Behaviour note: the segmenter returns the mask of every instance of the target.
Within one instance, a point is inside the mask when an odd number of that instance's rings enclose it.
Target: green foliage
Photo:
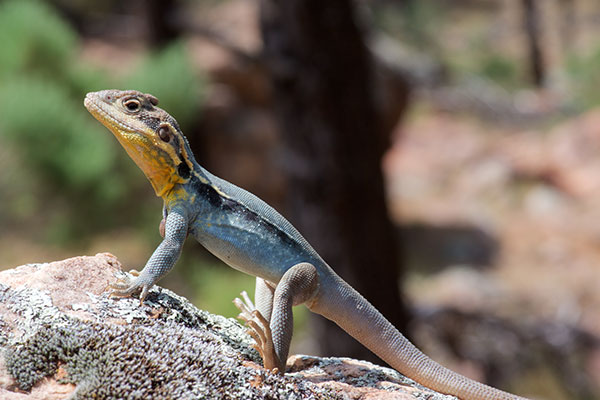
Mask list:
[[[49,77],[60,77],[63,73],[66,62],[71,59],[76,40],[75,34],[52,10],[48,5],[39,1],[30,0],[14,1],[0,3],[0,54],[0,77],[24,71],[36,70],[44,73]]]
[[[516,83],[518,74],[515,62],[513,62],[506,57],[496,54],[486,54],[480,62],[480,75],[481,75],[501,85],[510,87]]]
[[[442,64],[452,78],[458,81],[465,77],[470,77],[476,74],[507,89],[515,88],[524,85],[523,61],[515,58],[503,50],[503,46],[496,46],[494,41],[497,40],[490,32],[488,16],[477,10],[481,7],[485,9],[486,5],[473,6],[466,4],[453,4],[432,0],[408,0],[401,2],[386,2],[373,8],[378,25],[404,46],[411,48],[418,53],[422,53],[434,58]],[[462,26],[455,26],[458,20]]]
[[[407,37],[412,43],[418,47],[425,47],[434,50],[437,46],[438,42],[436,38],[439,32],[438,28],[443,19],[444,12],[443,5],[436,1],[410,0],[406,2],[403,24]]]
[[[123,184],[118,184],[119,176],[110,172],[115,161],[108,136],[88,118],[82,104],[82,79],[72,79],[83,75],[83,69],[75,59],[76,35],[53,11],[46,3],[32,0],[18,1],[12,0],[0,4],[0,119],[0,142],[19,151],[10,160],[12,173],[3,181],[1,190],[8,193],[2,220],[9,220],[14,215],[22,223],[50,222],[46,229],[37,229],[38,233],[62,231],[64,239],[72,239],[88,223],[92,227],[95,221],[101,221],[98,214],[89,214],[89,205],[109,205],[123,194]],[[73,205],[61,207],[56,203],[60,198],[73,200]],[[96,75],[94,80],[101,85],[102,76]],[[36,183],[27,185],[24,181]]]
[[[445,6],[442,2],[437,1],[417,0],[408,0],[403,2],[389,2],[374,8],[376,21],[383,29],[393,36],[398,38],[401,43],[434,54],[439,52],[439,42],[438,38],[440,25],[442,24],[446,13]]]
[[[34,0],[9,0],[0,3],[0,125],[0,147],[16,150],[10,153],[0,152],[0,165],[9,168],[10,173],[4,173],[0,182],[0,199],[4,206],[0,213],[0,229],[10,225],[45,225],[43,231],[55,242],[69,242],[120,222],[124,224],[144,226],[149,202],[156,206],[149,184],[106,129],[91,117],[82,104],[85,92],[120,86],[145,91],[158,96],[162,106],[170,112],[184,125],[190,124],[200,105],[201,81],[194,72],[181,43],[151,54],[138,66],[134,66],[122,80],[107,77],[104,73],[78,60],[77,35],[46,2]]]
[[[187,268],[180,266],[178,268],[185,268],[191,276],[191,285],[197,294],[193,299],[194,304],[215,313],[229,317],[235,317],[239,312],[232,302],[234,298],[239,297],[241,292],[245,290],[253,297],[255,277],[242,273],[227,266],[219,262],[211,263],[206,262],[200,266],[197,257],[193,260],[184,260],[184,264],[194,264]]]
[[[79,70],[73,68],[76,35],[53,11],[47,4],[35,0],[13,1],[0,3],[0,36],[3,50],[0,54],[0,133],[22,149],[23,154],[29,165],[37,169],[43,178],[48,180],[60,190],[81,190],[99,182],[101,177],[106,175],[114,159],[110,151],[108,139],[86,116],[81,106],[81,100],[72,95],[81,93],[71,79]]]
[[[0,81],[0,119],[5,134],[22,149],[26,158],[47,178],[62,189],[84,189],[91,183],[98,183],[107,175],[114,158],[109,146],[109,137],[80,110],[81,106],[75,104],[64,87],[36,78],[28,78],[19,76],[8,81]]]
[[[567,73],[573,86],[573,93],[576,95],[574,100],[578,107],[587,108],[600,105],[600,92],[597,87],[600,87],[600,46],[596,50],[585,56],[571,56],[567,63]]]

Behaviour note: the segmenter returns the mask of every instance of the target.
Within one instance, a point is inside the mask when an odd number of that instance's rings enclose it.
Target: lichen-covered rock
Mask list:
[[[7,399],[296,399],[360,399],[376,398],[413,399],[426,392],[431,400],[452,398],[421,389],[413,389],[409,380],[392,370],[346,359],[323,359],[300,356],[291,359],[290,373],[283,376],[272,374],[259,366],[260,360],[243,328],[236,321],[198,310],[186,300],[160,287],[153,288],[142,306],[137,299],[111,299],[105,293],[106,286],[120,270],[120,263],[111,254],[100,254],[93,257],[78,257],[54,263],[27,265],[0,273],[0,398]]]

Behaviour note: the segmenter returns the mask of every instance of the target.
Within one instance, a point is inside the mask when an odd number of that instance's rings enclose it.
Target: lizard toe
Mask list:
[[[252,302],[249,298],[246,292],[241,292],[242,300],[238,298],[234,299],[234,303],[240,311],[238,318],[244,321],[247,328],[247,332],[253,339],[256,343],[252,347],[257,350],[263,360],[264,367],[276,373],[281,373],[278,366],[281,364],[279,359],[275,352],[275,347],[272,339],[272,335],[269,323],[263,315],[257,310]]]
[[[134,280],[128,276],[121,277],[115,282],[108,285],[109,290],[110,288],[109,297],[130,297],[137,293],[141,292],[140,299],[140,304],[142,304],[151,286],[144,283],[139,280],[139,274],[132,274],[135,278]]]

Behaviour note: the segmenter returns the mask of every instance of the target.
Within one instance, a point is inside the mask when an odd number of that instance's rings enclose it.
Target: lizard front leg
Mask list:
[[[110,285],[111,291],[110,296],[127,297],[141,290],[140,302],[142,304],[149,290],[158,280],[169,272],[179,257],[188,231],[188,222],[184,215],[176,211],[172,211],[164,220],[164,238],[152,255],[140,273],[132,279],[126,279]]]
[[[270,369],[275,372],[284,373],[293,331],[293,319],[292,306],[301,304],[311,299],[317,294],[318,286],[318,274],[314,265],[307,263],[300,263],[290,268],[283,276],[274,291],[272,298],[271,313],[270,317],[262,315],[254,306],[246,294],[242,293],[245,302],[236,298],[234,302],[241,312],[240,316],[246,323],[250,331],[250,335],[258,342],[256,347],[262,357],[265,368]],[[266,300],[263,296],[268,293],[262,290],[258,292],[259,285],[257,281],[257,304]],[[261,311],[269,309],[266,305],[261,304]]]

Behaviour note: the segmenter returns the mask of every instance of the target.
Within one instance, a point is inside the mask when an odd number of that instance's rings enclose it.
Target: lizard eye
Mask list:
[[[161,125],[158,130],[158,132],[157,132],[160,139],[165,142],[169,142],[171,138],[171,132],[170,128],[166,125]]]
[[[126,109],[130,112],[136,112],[140,110],[141,106],[140,102],[136,99],[129,99],[125,101],[124,101],[123,105],[124,105]]]

